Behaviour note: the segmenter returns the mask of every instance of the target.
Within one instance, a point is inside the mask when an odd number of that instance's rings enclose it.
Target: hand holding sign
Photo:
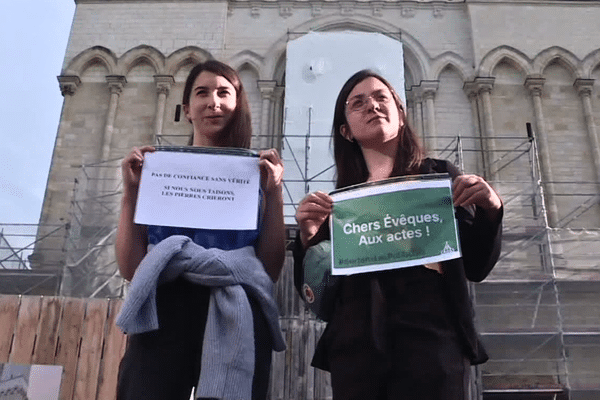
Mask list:
[[[454,179],[453,186],[453,201],[456,206],[460,206],[466,208],[473,205],[485,209],[490,220],[495,220],[502,205],[501,199],[495,191],[482,177],[475,175],[460,175]]]
[[[304,247],[306,248],[308,242],[317,232],[319,228],[331,213],[333,204],[333,199],[326,193],[319,191],[314,193],[309,194],[301,200],[295,217],[300,229],[300,238]]]
[[[152,146],[145,146],[141,147],[134,147],[130,153],[122,160],[122,177],[124,190],[137,190],[139,186],[140,182],[143,162],[145,153],[154,152],[155,148]]]
[[[259,152],[259,165],[261,173],[261,178],[262,188],[265,193],[269,194],[274,190],[281,189],[283,180],[283,171],[284,173],[283,163],[276,149],[270,149]]]

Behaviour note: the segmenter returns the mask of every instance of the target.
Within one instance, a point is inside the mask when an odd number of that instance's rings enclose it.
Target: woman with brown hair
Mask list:
[[[118,388],[118,399],[188,400],[193,387],[198,386],[202,363],[205,332],[211,294],[211,287],[189,281],[180,276],[176,280],[161,284],[156,288],[156,302],[159,330],[129,335],[127,349],[120,366]],[[252,260],[248,259],[247,264],[262,269],[249,273],[265,275],[268,285],[278,279],[285,256],[282,185],[283,165],[275,148],[260,152],[261,190],[260,221],[257,230],[219,230],[137,225],[133,221],[144,155],[155,150],[151,145],[132,149],[122,162],[123,190],[122,205],[116,241],[116,256],[121,275],[131,281],[142,261],[149,253],[149,246],[158,246],[174,236],[184,236],[205,249],[233,251],[252,246]],[[249,148],[252,134],[250,113],[244,89],[237,73],[230,67],[220,62],[212,60],[196,65],[191,71],[186,82],[183,95],[183,107],[186,117],[193,127],[191,142],[192,146]],[[254,343],[246,344],[254,349],[253,371],[235,371],[251,384],[252,399],[265,399],[267,394],[272,350],[276,339],[269,330],[269,323],[259,301],[249,295],[248,299],[252,312]],[[236,383],[229,379],[225,392],[237,393]],[[210,352],[218,353],[229,350],[210,347]],[[198,393],[206,388],[196,387]],[[222,397],[215,394],[206,397]]]
[[[472,318],[473,309],[468,294],[467,280],[480,281],[486,277],[498,259],[501,239],[502,202],[496,193],[481,177],[474,175],[461,175],[455,167],[446,161],[427,158],[425,151],[408,125],[405,111],[396,92],[384,78],[370,70],[362,70],[351,77],[342,88],[336,102],[332,132],[338,189],[364,182],[373,182],[397,176],[448,172],[453,180],[453,197],[461,240],[462,258],[444,262],[381,272],[364,273],[342,277],[336,293],[332,317],[318,344],[313,361],[313,366],[330,371],[334,400],[360,399],[463,400],[468,398],[469,365],[486,362],[487,356],[479,341]],[[332,198],[327,193],[317,192],[308,195],[301,201],[296,214],[300,232],[295,252],[295,263],[301,263],[308,248],[329,238],[328,220],[333,206]]]

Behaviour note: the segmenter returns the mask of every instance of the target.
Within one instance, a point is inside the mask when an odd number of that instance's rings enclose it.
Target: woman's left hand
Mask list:
[[[264,150],[259,153],[259,165],[261,173],[261,181],[263,190],[267,195],[276,189],[280,190],[282,186],[284,169],[282,161],[276,149],[270,149],[268,150]]]
[[[453,186],[453,201],[455,206],[467,207],[473,205],[481,208],[485,210],[489,218],[493,221],[497,216],[499,211],[502,207],[502,202],[500,198],[493,188],[481,177],[476,175],[460,175],[454,179]]]

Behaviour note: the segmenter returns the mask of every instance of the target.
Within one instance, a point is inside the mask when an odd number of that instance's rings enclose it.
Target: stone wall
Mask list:
[[[109,168],[87,168],[98,172],[86,185],[91,197],[118,191],[118,162],[132,146],[149,143],[185,144],[192,128],[182,115],[177,118],[185,77],[194,64],[213,57],[236,67],[248,92],[253,119],[253,148],[281,147],[286,43],[310,31],[352,30],[382,33],[403,41],[408,117],[432,154],[462,163],[465,172],[481,174],[493,183],[505,201],[505,247],[503,258],[480,293],[504,293],[485,297],[481,323],[490,338],[501,337],[499,343],[512,342],[492,321],[513,309],[500,307],[499,298],[512,300],[513,281],[528,282],[537,279],[543,288],[556,286],[554,279],[598,282],[600,274],[596,260],[585,258],[599,251],[596,237],[600,227],[600,87],[600,1],[468,1],[464,2],[342,1],[275,1],[79,0],[59,82],[65,99],[40,222],[47,225],[70,221],[74,182],[83,165],[108,162]],[[80,231],[93,233],[100,225],[114,226],[118,214],[112,211],[102,220],[91,215]],[[595,313],[586,324],[591,332],[600,332],[600,320]],[[525,124],[532,125],[536,148],[532,150]],[[299,312],[282,312],[294,325]],[[577,294],[574,303],[596,304]],[[551,332],[564,342],[562,326]],[[455,159],[458,142],[463,149],[461,160]],[[290,296],[291,280],[280,283]],[[555,230],[547,230],[543,207],[548,211],[548,223]],[[515,318],[524,315],[515,301]],[[585,313],[577,311],[567,316],[576,319]]]
[[[382,32],[401,39],[404,44],[407,98],[410,118],[434,156],[449,145],[455,136],[462,135],[465,148],[472,149],[465,154],[464,169],[497,180],[514,180],[521,172],[522,164],[505,167],[496,176],[493,170],[502,156],[495,137],[501,137],[504,148],[519,145],[505,138],[525,136],[525,122],[531,122],[538,136],[545,180],[549,182],[547,189],[552,224],[559,227],[579,205],[574,198],[564,198],[574,187],[563,182],[581,181],[588,197],[598,193],[600,154],[598,147],[599,91],[593,79],[600,74],[600,52],[596,40],[600,15],[600,3],[540,2],[527,5],[515,2],[419,3],[393,2],[252,2],[98,1],[79,0],[60,80],[66,97],[41,222],[50,223],[65,217],[71,188],[77,166],[123,156],[133,145],[147,143],[164,134],[167,142],[183,142],[190,129],[185,119],[174,120],[186,73],[194,63],[212,57],[228,62],[240,71],[251,101],[255,148],[267,147],[279,141],[266,137],[281,132],[286,42],[310,31],[356,30]],[[583,224],[586,228],[600,226],[600,210],[591,206]],[[480,150],[491,150],[485,161]]]

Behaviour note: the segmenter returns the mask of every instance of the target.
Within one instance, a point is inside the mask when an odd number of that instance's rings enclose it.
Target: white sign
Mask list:
[[[287,194],[285,209],[286,223],[294,223],[295,208],[293,204],[298,204],[307,192],[319,190],[327,192],[332,191],[335,172],[333,156],[331,146],[331,133],[335,103],[340,90],[347,79],[362,69],[370,69],[381,75],[391,83],[401,100],[405,103],[403,47],[400,41],[379,33],[355,32],[311,32],[288,43],[287,50],[285,101],[284,142],[282,156],[284,163]]]
[[[258,162],[258,157],[217,154],[209,154],[196,152],[156,151],[145,155],[134,222],[139,224],[223,230],[251,230],[257,228],[258,220],[260,173]]]

